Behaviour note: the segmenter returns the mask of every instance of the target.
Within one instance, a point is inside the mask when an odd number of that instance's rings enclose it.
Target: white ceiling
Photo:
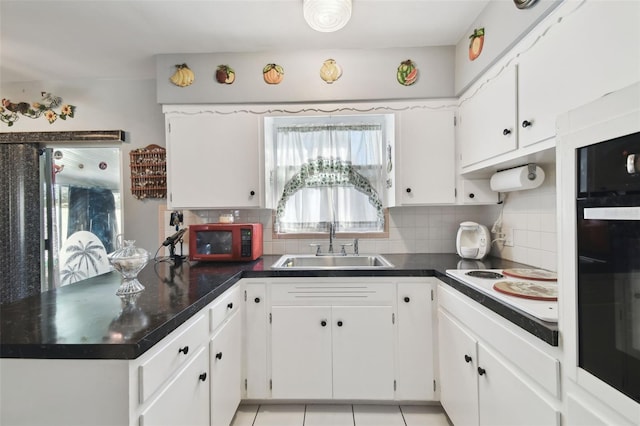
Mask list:
[[[318,33],[304,23],[301,0],[0,0],[0,82],[99,78],[116,79],[146,79],[155,77],[155,54],[178,53],[247,52],[329,49],[412,47],[454,45],[461,40],[489,0],[353,0],[352,20],[342,29],[334,33]]]

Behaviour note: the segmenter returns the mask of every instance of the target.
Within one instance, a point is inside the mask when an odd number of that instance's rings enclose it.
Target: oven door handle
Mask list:
[[[640,221],[640,207],[593,207],[591,208],[584,208],[584,219],[587,220],[591,219],[596,220],[623,220]]]

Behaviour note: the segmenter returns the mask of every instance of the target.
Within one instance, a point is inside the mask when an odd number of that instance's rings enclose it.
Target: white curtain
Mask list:
[[[325,125],[301,125],[277,127],[275,143],[275,193],[279,196],[276,225],[277,232],[321,232],[326,230],[329,223],[335,223],[338,231],[359,232],[382,231],[384,224],[380,196],[385,186],[384,157],[381,124],[329,124]]]

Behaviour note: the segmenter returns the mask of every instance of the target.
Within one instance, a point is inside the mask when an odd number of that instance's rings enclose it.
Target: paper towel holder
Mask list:
[[[535,163],[530,163],[506,169],[500,170],[493,174],[490,180],[490,184],[491,190],[498,192],[507,192],[531,189],[536,188],[541,185],[544,180],[545,176],[544,170]]]

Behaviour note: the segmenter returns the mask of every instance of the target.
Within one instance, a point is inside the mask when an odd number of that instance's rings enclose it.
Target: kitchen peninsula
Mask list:
[[[400,255],[385,255],[395,266],[393,270],[297,271],[277,271],[269,268],[280,256],[270,255],[248,263],[198,263],[191,265],[187,262],[175,267],[165,262],[147,265],[138,278],[147,287],[135,302],[139,316],[146,316],[146,321],[132,319],[128,322],[120,300],[115,294],[120,282],[120,276],[116,271],[4,306],[0,312],[1,326],[0,354],[1,358],[98,359],[135,359],[230,288],[242,278],[297,277],[437,276],[471,297],[478,292],[445,276],[445,269],[456,269],[460,258],[454,254],[422,254]],[[523,266],[503,259],[489,258],[482,261],[488,270]],[[555,325],[543,327],[553,331],[546,339],[557,344],[557,329]],[[503,312],[511,310],[505,305]],[[487,299],[478,294],[477,299]]]
[[[396,295],[396,289],[422,288],[433,305],[437,283],[455,289],[494,312],[544,347],[554,348],[558,343],[557,324],[543,322],[511,308],[445,275],[445,270],[457,268],[461,258],[453,254],[384,255],[396,267],[384,270],[281,271],[269,268],[279,258],[270,254],[250,263],[184,263],[175,266],[165,262],[148,264],[138,277],[146,289],[136,297],[122,301],[114,294],[120,283],[120,275],[113,272],[4,306],[0,313],[1,326],[0,365],[2,369],[3,421],[13,424],[17,422],[57,424],[86,424],[86,417],[101,418],[96,424],[151,424],[164,417],[196,424],[209,424],[209,414],[227,425],[241,399],[255,399],[257,394],[249,388],[242,389],[241,374],[247,374],[247,352],[261,356],[262,350],[246,347],[262,339],[252,339],[246,323],[256,320],[255,307],[264,306],[268,296],[254,291],[266,282],[286,286],[287,280],[304,283],[364,282],[361,277],[385,294]],[[435,304],[420,327],[427,327],[426,350],[436,359]],[[520,267],[524,265],[495,258],[483,260],[484,267],[494,269]],[[408,298],[405,293],[396,308],[390,307],[401,320]],[[25,404],[41,403],[44,408],[32,417]],[[436,380],[435,366],[426,361],[425,370]],[[207,386],[193,386],[189,377],[196,377],[199,384],[211,383]],[[391,399],[412,399],[399,391]],[[436,392],[429,391],[434,396],[425,400],[438,400]],[[410,298],[416,302],[419,294],[413,293]],[[269,398],[278,399],[275,391]]]

